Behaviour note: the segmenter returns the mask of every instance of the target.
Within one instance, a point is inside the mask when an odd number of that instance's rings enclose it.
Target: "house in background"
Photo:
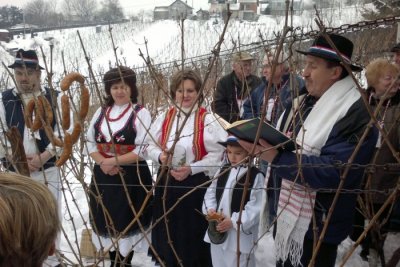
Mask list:
[[[196,14],[198,20],[208,20],[210,17],[210,13],[208,11],[200,9],[200,10],[197,11]]]
[[[255,20],[257,14],[258,0],[238,0],[239,6],[240,4],[239,13],[239,18],[245,20]]]
[[[156,6],[154,9],[154,15],[153,13],[154,20],[159,20],[168,19],[169,17],[169,13],[168,6]]]
[[[209,10],[211,14],[217,14],[221,15],[225,20],[227,12],[227,4],[229,4],[230,11],[232,12],[231,19],[235,19],[236,18],[246,20],[252,20],[256,19],[258,6],[257,4],[259,0],[209,0],[210,8]]]
[[[271,15],[284,15],[286,11],[286,0],[263,0],[265,1],[260,1],[260,14]],[[293,11],[295,15],[300,15],[303,9],[303,0],[294,0],[293,3]],[[291,0],[290,3],[292,3]]]
[[[167,6],[159,6],[155,7],[153,16],[154,20],[167,19],[177,19],[184,18],[188,17],[193,14],[193,8],[188,5],[184,2],[180,0],[175,0],[171,5]]]
[[[0,29],[0,41],[9,42],[11,38],[9,31],[6,29]]]

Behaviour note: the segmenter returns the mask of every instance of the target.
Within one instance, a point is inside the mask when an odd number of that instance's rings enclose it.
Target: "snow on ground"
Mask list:
[[[102,27],[102,32],[96,33],[95,27],[59,30],[40,33],[33,39],[17,39],[8,44],[1,43],[0,50],[1,61],[7,65],[12,63],[13,57],[4,51],[10,48],[36,49],[43,48],[49,63],[50,45],[53,45],[53,69],[55,73],[55,81],[57,81],[63,71],[62,54],[63,53],[67,71],[79,71],[84,74],[88,74],[87,66],[76,30],[81,34],[82,40],[96,74],[102,73],[111,65],[115,65],[115,58],[107,25]],[[139,55],[139,47],[146,57],[147,51],[155,64],[180,59],[181,54],[180,47],[180,31],[179,24],[175,21],[166,20],[152,23],[145,23],[131,22],[112,26],[112,34],[117,48],[116,53],[122,64],[130,66],[143,66],[143,61]],[[77,262],[67,241],[67,237],[75,251],[77,246],[80,242],[81,232],[85,227],[83,221],[88,222],[88,208],[86,196],[81,184],[74,177],[74,173],[69,173],[62,205],[62,213],[63,227],[66,237],[62,236],[61,243],[61,252],[73,261]],[[234,42],[244,44],[260,41],[259,32],[263,33],[265,38],[272,38],[276,32],[282,29],[284,21],[284,17],[261,16],[258,22],[243,22],[236,20],[231,21],[221,50],[233,49]],[[186,57],[192,57],[210,53],[216,43],[223,28],[223,23],[219,19],[215,25],[214,19],[207,21],[185,21],[185,47]],[[346,23],[353,23],[362,20],[359,7],[346,7],[346,8],[326,10],[322,11],[321,15],[326,21],[326,26],[336,26]],[[299,26],[316,29],[313,11],[306,11],[300,16],[293,16],[293,26]],[[143,254],[136,254],[133,261],[134,266],[151,266],[150,258]],[[270,254],[270,259],[265,266],[274,266],[273,243],[272,237],[268,236],[266,244],[267,250]],[[356,251],[346,266],[367,266],[361,259]],[[338,263],[352,244],[350,240],[345,240],[338,250]],[[90,182],[91,171],[87,168],[85,179],[86,184]],[[4,68],[0,68],[0,80],[7,75]],[[44,40],[49,36],[54,38],[50,41]],[[145,44],[145,37],[148,42],[147,50]]]

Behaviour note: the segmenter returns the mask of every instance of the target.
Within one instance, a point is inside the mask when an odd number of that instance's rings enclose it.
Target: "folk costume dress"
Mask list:
[[[211,180],[210,179],[217,170],[221,160],[224,148],[218,143],[226,140],[227,134],[219,124],[213,115],[206,112],[204,108],[194,109],[185,124],[176,144],[176,149],[180,157],[173,164],[185,164],[191,166],[191,174],[182,181],[178,181],[167,172],[160,180],[155,190],[153,216],[153,224],[157,222],[152,231],[152,244],[162,261],[169,267],[180,266],[168,242],[167,229],[175,250],[182,262],[183,266],[204,267],[211,266],[210,252],[208,244],[203,241],[203,237],[208,225],[206,220],[200,213],[204,196],[207,186],[197,189],[181,200],[178,199],[197,186]],[[177,130],[181,127],[185,114],[181,114],[176,108],[171,108],[156,119],[151,128],[151,134],[154,139],[149,138],[147,151],[149,158],[157,162],[162,151],[160,145],[165,149],[170,149],[176,137]],[[165,207],[167,211],[180,200],[178,205],[167,215],[168,223],[168,230],[164,219],[158,220],[164,215],[163,198],[165,193]],[[150,249],[149,251],[155,261],[156,259]]]
[[[244,207],[242,212],[239,247],[237,245],[237,222],[239,219],[239,214],[241,201],[248,168],[244,166],[232,167],[230,171],[214,180],[207,190],[205,196],[203,207],[203,213],[206,214],[209,209],[213,209],[219,212],[221,211],[226,216],[230,216],[233,226],[227,233],[227,239],[221,244],[212,244],[207,232],[204,238],[206,242],[211,243],[211,252],[213,267],[226,267],[237,266],[237,250],[241,251],[240,262],[240,266],[255,266],[254,257],[251,252],[252,248],[258,237],[258,232],[259,218],[262,206],[262,196],[264,180],[264,175],[257,169],[253,167],[251,171],[250,184],[249,186],[250,190],[247,194]],[[225,166],[221,169],[221,173],[225,168],[231,166]],[[249,255],[249,262],[246,261]]]
[[[130,227],[123,238],[119,240],[118,245],[112,245],[112,239],[118,236],[131,222],[136,217],[129,203],[125,189],[126,189],[135,211],[139,211],[146,196],[146,192],[142,185],[151,191],[152,181],[151,174],[146,161],[141,160],[138,164],[134,163],[121,167],[126,188],[124,188],[123,181],[119,174],[111,176],[104,173],[96,163],[93,172],[93,176],[90,188],[91,192],[90,197],[91,221],[94,233],[92,239],[97,249],[104,248],[113,251],[117,250],[124,258],[132,251],[147,251],[148,243],[143,237],[137,222]],[[141,156],[145,137],[151,122],[150,112],[140,105],[129,103],[121,106],[114,105],[111,107],[101,108],[97,110],[90,124],[87,136],[89,153],[98,152],[107,158],[116,154],[121,155],[128,153],[134,153]],[[151,210],[148,206],[139,220],[145,230],[149,226],[151,218]],[[106,121],[107,117],[112,134],[111,136]],[[112,138],[115,145],[115,150],[110,139]],[[104,216],[105,212],[110,216]],[[103,211],[102,205],[106,207]]]

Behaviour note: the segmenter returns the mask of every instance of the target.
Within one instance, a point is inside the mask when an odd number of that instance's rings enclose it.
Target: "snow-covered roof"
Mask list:
[[[236,3],[234,4],[230,4],[230,10],[233,11],[239,11],[240,9],[240,3]]]
[[[0,29],[0,33],[9,33],[9,31],[5,29]]]
[[[154,9],[154,11],[168,11],[168,6],[156,6]]]

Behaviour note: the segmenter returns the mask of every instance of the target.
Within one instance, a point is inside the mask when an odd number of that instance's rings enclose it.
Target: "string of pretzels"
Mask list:
[[[27,127],[34,131],[41,129],[44,129],[46,135],[53,146],[62,147],[63,149],[61,154],[55,164],[58,167],[62,166],[71,156],[72,152],[72,147],[78,140],[82,130],[83,129],[82,124],[88,114],[90,93],[88,89],[85,85],[85,79],[80,73],[72,72],[64,77],[60,84],[60,88],[64,93],[61,98],[61,121],[60,123],[62,127],[64,135],[64,141],[55,136],[51,125],[54,117],[53,111],[49,102],[46,97],[40,96],[29,101],[25,110],[25,119]],[[79,118],[75,121],[73,129],[71,134],[67,131],[70,127],[71,122],[70,113],[70,106],[69,97],[67,93],[73,82],[78,82],[80,86],[81,96],[80,101]],[[32,119],[33,114],[35,114],[34,119]]]

